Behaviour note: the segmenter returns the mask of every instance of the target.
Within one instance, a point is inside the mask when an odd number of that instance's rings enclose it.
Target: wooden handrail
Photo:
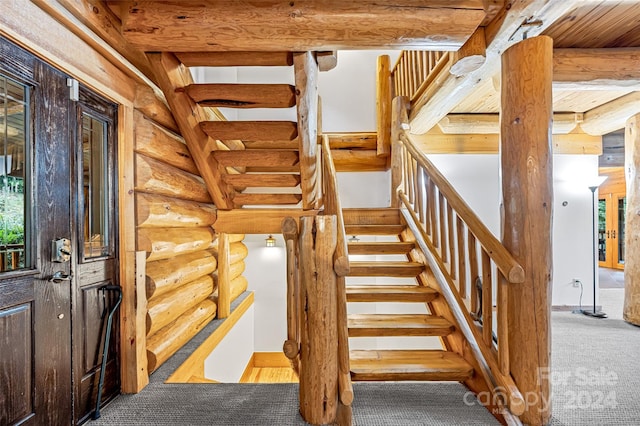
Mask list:
[[[338,276],[346,276],[349,272],[348,248],[341,205],[337,185],[337,176],[331,153],[328,136],[323,135],[322,140],[323,178],[323,182],[325,187],[323,192],[324,210],[325,214],[337,216],[337,223],[338,241],[334,258],[334,267],[335,271]]]
[[[419,247],[423,253],[434,276],[440,287],[441,292],[448,304],[463,334],[467,340],[481,368],[482,373],[488,383],[494,383],[494,389],[500,389],[507,398],[509,408],[514,414],[519,415],[525,411],[525,401],[510,375],[503,373],[497,363],[491,351],[491,347],[480,343],[482,339],[477,329],[472,325],[473,321],[464,303],[455,290],[455,285],[449,276],[443,272],[446,268],[432,244],[428,242],[428,238],[424,234],[424,230],[417,224],[421,222],[411,207],[410,201],[405,194],[399,191],[399,196],[405,207],[401,211],[409,229],[413,234]]]
[[[446,199],[448,204],[455,210],[457,214],[468,227],[495,263],[498,268],[510,283],[516,284],[524,282],[524,271],[522,267],[504,247],[482,222],[458,193],[449,182],[433,164],[413,143],[402,131],[399,136],[403,144],[414,160],[424,169]]]

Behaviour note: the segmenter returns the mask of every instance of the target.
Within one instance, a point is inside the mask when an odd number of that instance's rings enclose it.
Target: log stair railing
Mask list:
[[[147,54],[180,130],[216,207],[221,210],[232,210],[244,207],[299,207],[304,210],[315,209],[318,202],[317,154],[318,114],[317,80],[318,66],[315,52],[246,52],[176,53],[164,52]],[[295,84],[238,84],[219,83],[195,84],[192,78],[189,67],[224,67],[269,66],[291,67],[295,78]],[[296,121],[253,120],[249,121],[228,121],[217,111],[221,107],[238,109],[257,108],[296,108]]]

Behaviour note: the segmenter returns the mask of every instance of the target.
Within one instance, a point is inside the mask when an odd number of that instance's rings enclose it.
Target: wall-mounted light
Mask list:
[[[276,245],[276,239],[271,235],[270,235],[265,239],[265,243],[266,247],[275,247]]]
[[[351,236],[348,240],[348,242],[353,243],[359,242],[359,238],[356,236],[355,235]]]

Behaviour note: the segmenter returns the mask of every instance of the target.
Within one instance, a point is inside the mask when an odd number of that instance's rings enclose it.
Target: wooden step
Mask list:
[[[201,106],[212,107],[251,108],[288,108],[296,105],[295,91],[295,87],[288,84],[192,84],[184,88],[189,97]]]
[[[415,246],[413,242],[355,242],[353,243],[348,243],[348,251],[350,255],[376,255],[399,254],[408,254]]]
[[[454,331],[454,326],[444,318],[425,314],[349,314],[348,319],[349,337],[371,337],[394,336],[445,336]]]
[[[347,235],[393,235],[397,236],[405,229],[405,225],[395,225],[387,224],[385,225],[345,225],[345,231]]]
[[[366,285],[362,286],[346,286],[347,302],[428,302],[436,298],[438,294],[436,291],[428,287],[422,286],[379,285]]]
[[[242,174],[228,175],[223,175],[223,181],[227,184],[236,187],[297,187],[300,183],[300,174],[274,174],[276,173],[254,174],[244,173]]]
[[[220,150],[212,152],[212,154],[218,162],[224,166],[258,166],[266,168],[290,167],[298,165],[299,157],[298,152],[286,150],[243,150],[223,151]]]
[[[401,221],[399,209],[389,208],[346,208],[342,210],[344,219],[346,225],[380,225],[384,224],[391,225],[396,225],[401,224]]]
[[[218,67],[251,66],[289,66],[293,65],[293,56],[292,52],[258,52],[244,51],[230,52],[176,52],[175,54],[180,61],[187,67],[205,66]]]
[[[357,261],[350,261],[350,271],[348,276],[357,277],[376,277],[380,276],[393,277],[415,277],[424,271],[424,265],[416,262],[387,262],[375,261],[371,262]]]
[[[358,350],[350,352],[350,367],[352,380],[357,381],[463,381],[473,376],[473,367],[458,355],[452,352],[433,350]]]
[[[299,150],[299,144],[297,139],[292,140],[279,140],[254,141],[244,140],[243,142],[247,150],[256,149],[274,149]]]
[[[269,193],[239,193],[234,196],[232,200],[236,206],[245,205],[279,205],[298,204],[302,198],[302,194],[297,194],[277,193],[273,194]]]
[[[298,133],[296,122],[284,121],[206,121],[200,123],[201,129],[212,138],[218,140],[264,140],[268,141],[275,140],[292,140],[296,138]]]

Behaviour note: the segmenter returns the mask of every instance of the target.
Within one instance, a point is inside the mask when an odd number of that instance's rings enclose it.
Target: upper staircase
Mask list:
[[[245,52],[169,53],[148,53],[158,80],[192,155],[218,209],[231,210],[246,207],[300,207],[306,210],[317,207],[318,196],[316,165],[316,151],[318,127],[317,112],[317,80],[318,66],[315,52]],[[290,67],[294,84],[195,83],[189,71],[191,67],[245,67],[249,66]],[[221,107],[239,109],[282,109],[295,108],[296,121],[260,119],[228,121],[217,109]],[[263,116],[268,118],[268,112],[262,112]]]
[[[421,284],[418,278],[425,270],[426,264],[410,260],[410,252],[415,249],[415,242],[402,240],[402,235],[408,234],[398,209],[389,208],[385,209],[344,209],[345,228],[348,235],[359,236],[348,243],[350,271],[347,277],[346,295],[349,308],[359,313],[348,313],[348,329],[350,338],[366,337],[375,338],[385,349],[350,350],[350,370],[353,381],[464,381],[474,374],[473,367],[459,355],[446,349],[441,339],[456,332],[455,324],[442,317],[431,313],[430,305],[433,300],[440,297],[439,291]],[[440,348],[403,349],[391,347],[385,342],[387,337],[431,337],[434,341],[428,347],[439,346]],[[351,277],[367,280],[366,284],[350,285]],[[393,307],[397,304],[412,305],[413,309],[402,307]],[[424,313],[391,313],[395,310],[402,312],[415,312],[424,311]]]

